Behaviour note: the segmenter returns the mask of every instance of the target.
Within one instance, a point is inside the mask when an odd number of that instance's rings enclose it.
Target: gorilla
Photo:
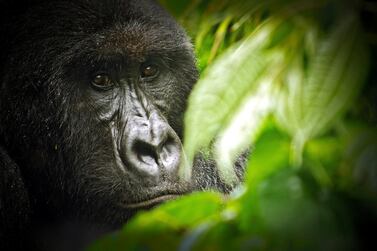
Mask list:
[[[221,182],[213,161],[197,155],[193,168],[191,181],[183,181],[178,174],[178,169],[184,158],[182,147],[183,118],[188,96],[198,77],[193,47],[183,29],[153,0],[46,0],[0,1],[1,22],[0,93],[0,249],[57,250],[81,250],[87,243],[101,234],[117,229],[139,210],[150,208],[160,203],[197,190],[214,189],[227,193],[233,188]],[[244,160],[240,159],[234,166],[241,180]]]

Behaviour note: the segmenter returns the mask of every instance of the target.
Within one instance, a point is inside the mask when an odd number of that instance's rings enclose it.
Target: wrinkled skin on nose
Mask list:
[[[129,172],[133,175],[139,177],[146,185],[151,186],[157,185],[159,182],[170,181],[175,182],[178,178],[178,170],[182,157],[182,144],[178,136],[161,113],[154,106],[151,102],[141,91],[131,85],[127,91],[128,94],[125,100],[126,104],[121,107],[127,107],[127,110],[119,109],[118,116],[118,123],[113,123],[113,138],[118,155],[118,161],[125,171]]]
[[[155,111],[150,114],[150,117],[135,117],[133,121],[129,123],[128,122],[127,135],[123,138],[120,150],[120,156],[123,162],[136,173],[149,179],[151,179],[157,182],[162,178],[170,177],[168,178],[173,178],[177,173],[181,156],[181,144],[179,138],[163,117]]]

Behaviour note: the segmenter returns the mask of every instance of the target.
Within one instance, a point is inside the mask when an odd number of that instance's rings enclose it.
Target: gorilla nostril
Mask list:
[[[169,137],[166,141],[161,144],[159,148],[160,148],[160,151],[162,155],[164,155],[172,153],[173,149],[174,148],[175,148],[176,143],[173,138]]]
[[[163,166],[167,169],[174,169],[179,164],[180,158],[180,146],[178,142],[172,137],[168,137],[168,139],[161,145],[159,154],[159,158]]]
[[[158,156],[156,151],[154,147],[151,145],[145,142],[138,140],[134,143],[133,147],[133,151],[136,155],[139,161],[149,165],[153,165],[158,163]]]

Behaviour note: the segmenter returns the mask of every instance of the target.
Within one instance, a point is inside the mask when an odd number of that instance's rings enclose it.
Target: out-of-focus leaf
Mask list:
[[[183,227],[194,226],[203,221],[212,217],[218,213],[223,206],[224,201],[221,195],[217,193],[207,192],[205,193],[195,193],[191,195],[187,196],[181,198],[171,202],[163,205],[153,212],[155,215],[151,215],[152,217],[156,216],[155,219],[164,222],[173,226]],[[195,204],[195,210],[190,211],[185,209],[192,207]],[[172,215],[175,219],[169,219]]]
[[[181,0],[177,2],[178,1],[170,0],[159,0],[160,3],[171,12],[174,16],[178,17],[184,13],[185,9],[189,6],[191,1],[189,0]]]
[[[189,160],[192,160],[197,150],[209,145],[211,141],[220,131],[233,116],[234,111],[238,110],[243,103],[245,98],[249,96],[256,91],[261,83],[261,77],[265,75],[267,70],[272,70],[266,67],[275,65],[276,61],[280,62],[283,55],[273,51],[267,53],[264,49],[265,41],[269,41],[271,34],[279,23],[272,21],[263,25],[250,37],[239,45],[232,48],[213,64],[206,74],[197,84],[190,97],[188,109],[185,118],[185,149]],[[220,173],[226,181],[234,181],[236,177],[232,170],[220,170]],[[183,177],[190,177],[190,171],[186,168],[180,172]],[[254,117],[250,114],[250,120]]]
[[[288,20],[289,21],[282,22],[279,24],[271,38],[268,45],[267,43],[266,45],[267,48],[272,48],[275,46],[280,44],[293,30],[293,24]]]
[[[240,250],[240,247],[237,242],[237,238],[239,238],[239,232],[235,225],[230,222],[226,222],[218,222],[207,229],[202,233],[196,241],[195,245],[193,245],[191,250],[199,251],[202,250],[216,250],[220,251],[235,250]],[[230,242],[229,239],[234,240]]]
[[[221,132],[215,145],[215,155],[218,167],[225,178],[230,176],[229,170],[232,170],[233,164],[237,156],[253,142],[262,128],[265,121],[273,106],[272,81],[270,78],[265,81],[261,81],[260,87],[256,93],[245,99],[244,104],[242,104],[234,114],[234,116],[224,130]]]
[[[264,132],[255,144],[253,149],[252,156],[249,162],[246,182],[249,188],[252,189],[264,179],[275,172],[277,170],[288,166],[289,164],[288,159],[290,146],[290,142],[289,137],[279,132],[274,129],[269,129]]]
[[[318,200],[308,193],[304,180],[291,169],[285,169],[278,172],[269,178],[260,183],[257,194],[259,203],[260,213],[260,220],[263,224],[263,227],[272,237],[269,243],[282,250],[355,250],[355,242],[351,232],[352,225],[351,221],[342,207],[342,202],[328,196],[327,199]]]
[[[145,248],[153,250],[166,250],[166,248],[175,249],[179,246],[180,240],[180,235],[187,230],[196,226],[206,221],[217,221],[224,204],[223,200],[219,194],[208,192],[206,193],[198,193],[190,195],[160,206],[153,211],[140,213],[134,218],[119,232],[109,235],[93,244],[89,250],[120,250],[137,248],[137,250]],[[192,208],[192,210],[187,209]]]
[[[341,160],[341,155],[344,150],[343,141],[339,137],[331,136],[327,136],[325,137],[321,137],[308,141],[306,145],[304,156],[308,167],[311,171],[313,176],[316,180],[322,187],[326,187],[331,186],[333,182],[331,177],[333,173],[338,167]]]
[[[340,180],[347,189],[357,190],[362,191],[365,195],[373,198],[375,202],[375,206],[377,207],[377,135],[375,131],[365,129],[356,133],[355,133],[351,139],[347,148],[345,151],[341,167],[339,171],[342,179]]]
[[[281,169],[288,167],[289,161],[290,139],[285,135],[272,128],[268,128],[258,139],[254,146],[252,155],[249,162],[246,180],[246,184],[248,188],[246,193],[240,200],[242,204],[242,210],[240,213],[239,218],[241,229],[257,229],[261,227],[258,222],[259,214],[259,203],[257,195],[257,188],[263,180],[277,172]]]
[[[215,37],[214,42],[212,46],[210,56],[208,60],[208,63],[211,63],[215,57],[218,52],[221,45],[222,44],[223,44],[225,36],[226,36],[228,27],[232,19],[232,16],[227,16],[220,24],[215,34]]]
[[[353,14],[343,20],[335,29],[331,35],[320,45],[318,53],[309,69],[308,77],[303,94],[303,105],[305,113],[305,117],[303,121],[303,125],[309,133],[310,138],[316,136],[328,128],[338,117],[343,112],[350,106],[362,87],[369,67],[369,57],[358,20]]]
[[[290,133],[294,139],[293,147],[296,157],[296,164],[300,164],[303,146],[307,140],[317,136],[330,127],[337,118],[350,106],[357,95],[364,82],[368,69],[368,53],[364,43],[357,18],[353,15],[349,15],[344,18],[333,30],[330,34],[319,46],[318,51],[314,57],[310,59],[307,79],[300,70],[304,67],[298,64],[297,67],[293,68],[289,78],[287,79],[286,92],[281,92],[284,97],[279,100],[281,100],[276,116],[280,126]]]

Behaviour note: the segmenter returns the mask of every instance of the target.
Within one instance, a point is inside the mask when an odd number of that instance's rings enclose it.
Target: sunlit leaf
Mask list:
[[[235,46],[229,50],[215,63],[208,70],[206,74],[196,85],[189,100],[189,104],[185,119],[185,149],[189,159],[192,160],[197,150],[208,145],[229,119],[229,116],[242,105],[245,96],[250,96],[252,91],[256,91],[261,77],[268,70],[267,66],[276,59],[277,55],[272,53],[266,53],[263,49],[263,45],[267,41],[277,25],[277,22],[271,22],[261,27],[249,38],[239,45]],[[228,177],[231,181],[235,174],[230,176],[222,175]]]
[[[223,176],[229,178],[232,174],[228,172],[232,170],[233,164],[238,155],[247,148],[250,144],[254,142],[258,134],[263,127],[263,125],[273,106],[273,97],[272,86],[273,80],[269,78],[260,82],[260,86],[257,91],[245,99],[244,103],[240,105],[237,111],[234,112],[234,116],[224,130],[220,134],[215,145],[215,155],[220,172]]]

